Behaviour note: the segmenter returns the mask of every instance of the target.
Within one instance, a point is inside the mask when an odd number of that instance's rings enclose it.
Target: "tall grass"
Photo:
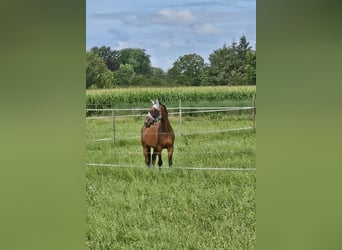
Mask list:
[[[207,133],[184,136],[176,136],[173,162],[175,167],[168,169],[167,164],[167,154],[163,151],[164,166],[160,172],[157,167],[149,169],[145,167],[139,135],[144,118],[120,118],[117,122],[117,140],[115,144],[108,142],[97,142],[87,143],[86,152],[86,163],[101,163],[125,165],[131,167],[100,167],[88,166],[86,170],[87,227],[86,234],[86,245],[88,249],[256,249],[256,171],[242,171],[238,172],[186,170],[182,167],[211,168],[225,168],[229,167],[256,168],[256,130],[215,133]],[[251,123],[250,113],[218,113],[184,117],[183,131],[195,132],[244,126]],[[93,132],[98,131],[100,137],[111,134],[111,122],[104,120],[87,120],[88,139],[93,138]],[[180,128],[177,118],[171,116],[170,120],[176,132]]]
[[[256,208],[255,193],[256,178],[254,174],[249,173],[193,172],[180,170],[174,171],[146,171],[149,169],[112,169],[107,167],[87,168],[87,227],[86,244],[89,249],[256,249],[256,219],[255,212]]]

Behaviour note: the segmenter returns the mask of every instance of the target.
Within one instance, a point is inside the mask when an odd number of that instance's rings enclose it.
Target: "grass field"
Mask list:
[[[211,131],[252,126],[251,111],[225,112],[191,115],[184,115],[182,125],[184,136],[177,134],[172,168],[168,168],[166,151],[163,151],[163,168],[159,172],[157,167],[145,168],[140,141],[140,131],[144,117],[119,118],[115,119],[116,141],[114,145],[111,141],[99,142],[87,142],[86,162],[122,165],[121,167],[86,166],[87,222],[86,243],[87,249],[256,249],[256,171],[230,171],[188,170],[183,168],[256,168],[256,132],[252,129],[238,131],[207,133]],[[87,140],[111,137],[112,124],[110,119],[91,120],[86,121]],[[179,117],[171,115],[169,119],[176,132],[180,131]]]

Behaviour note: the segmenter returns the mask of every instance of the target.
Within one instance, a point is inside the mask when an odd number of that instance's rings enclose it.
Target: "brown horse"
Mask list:
[[[156,102],[152,102],[153,106],[151,107],[148,115],[141,130],[141,141],[143,148],[143,153],[145,158],[145,162],[148,167],[151,165],[151,148],[155,149],[154,150],[152,156],[152,164],[155,164],[156,157],[158,154],[158,165],[160,170],[162,163],[162,156],[161,154],[162,150],[166,148],[168,152],[168,163],[170,168],[172,165],[172,157],[174,149],[174,145],[175,135],[172,127],[169,121],[168,117],[168,113],[166,107],[157,100]],[[159,117],[160,121],[156,121]]]

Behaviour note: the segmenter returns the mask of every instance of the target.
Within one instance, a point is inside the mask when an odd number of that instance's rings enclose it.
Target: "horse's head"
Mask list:
[[[154,123],[160,120],[161,118],[161,111],[160,113],[161,106],[161,102],[160,104],[158,100],[155,101],[151,100],[152,104],[151,108],[150,108],[146,118],[144,122],[144,125],[147,127],[151,126]]]

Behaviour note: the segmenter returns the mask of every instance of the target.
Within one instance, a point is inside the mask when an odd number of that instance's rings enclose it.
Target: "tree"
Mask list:
[[[167,75],[163,70],[163,69],[155,67],[152,67],[152,75],[149,79],[148,83],[152,86],[166,86],[168,84],[167,79]]]
[[[152,67],[152,76],[158,79],[165,79],[166,77],[166,75],[164,71],[163,70],[163,69],[155,67]]]
[[[194,53],[192,54],[188,54],[180,57],[173,63],[173,67],[168,71],[168,75],[176,84],[183,85],[199,86],[201,83],[201,75],[203,70],[205,66],[204,59],[200,56]]]
[[[229,81],[230,73],[234,70],[236,70],[236,53],[235,49],[236,47],[234,42],[233,41],[232,47],[228,47],[225,43],[222,48],[216,50],[215,49],[213,53],[209,55],[210,67],[209,72],[210,78],[214,85],[229,85]]]
[[[132,79],[135,75],[135,73],[132,65],[130,64],[121,64],[119,69],[115,71],[114,72],[114,84],[118,86],[129,86]]]
[[[244,63],[246,61],[246,57],[248,52],[251,48],[249,45],[249,43],[244,35],[240,38],[240,39],[239,43],[236,49],[237,49],[238,58]]]
[[[201,85],[204,86],[213,85],[213,82],[211,81],[210,74],[210,66],[207,64],[205,64],[203,69],[200,75],[200,77]]]
[[[250,65],[251,61],[248,61],[247,55],[248,56],[253,56],[250,54],[251,50],[251,46],[249,46],[249,43],[244,35],[240,38],[239,45],[237,46],[238,62],[239,67],[238,70],[238,74],[241,76],[235,81],[242,85],[250,84],[249,75],[250,74],[252,73],[253,69],[252,65]],[[251,59],[253,58],[248,58]]]
[[[106,46],[94,47],[87,51],[86,74],[86,87],[107,88],[114,85],[127,86],[131,85],[136,86],[156,86],[179,85],[197,86],[200,85],[235,85],[256,84],[256,50],[253,50],[244,34],[240,39],[238,44],[234,39],[229,47],[225,43],[223,47],[215,50],[209,56],[209,64],[205,64],[202,57],[194,53],[181,56],[174,62],[172,67],[166,73],[161,68],[151,67],[150,55],[148,55],[144,49],[136,48],[127,48],[120,50],[114,50]]]
[[[233,40],[231,46],[227,47],[226,44],[221,48],[215,51],[209,55],[210,66],[209,73],[209,77],[213,84],[217,85],[236,85],[255,84],[256,80],[255,68],[256,66],[256,59],[255,55],[248,42],[245,36],[242,36],[238,44]]]
[[[99,56],[105,63],[109,70],[113,71],[118,70],[120,65],[118,60],[119,52],[115,50],[111,50],[111,48],[109,47],[103,46],[99,48],[97,47],[92,47],[90,51],[99,55]]]
[[[119,55],[118,59],[121,65],[129,64],[132,65],[133,69],[136,74],[138,74],[146,76],[151,76],[152,72],[151,64],[150,60],[150,56],[146,54],[144,49],[134,48],[127,48],[119,51]]]
[[[86,52],[86,88],[88,88],[92,86],[99,88],[108,88],[112,86],[113,76],[111,71],[109,71],[107,67],[103,61],[98,55],[98,54],[91,52]]]
[[[256,51],[254,51],[251,49],[250,48],[247,52],[246,57],[246,61],[245,72],[247,79],[247,83],[255,85],[256,83]]]

